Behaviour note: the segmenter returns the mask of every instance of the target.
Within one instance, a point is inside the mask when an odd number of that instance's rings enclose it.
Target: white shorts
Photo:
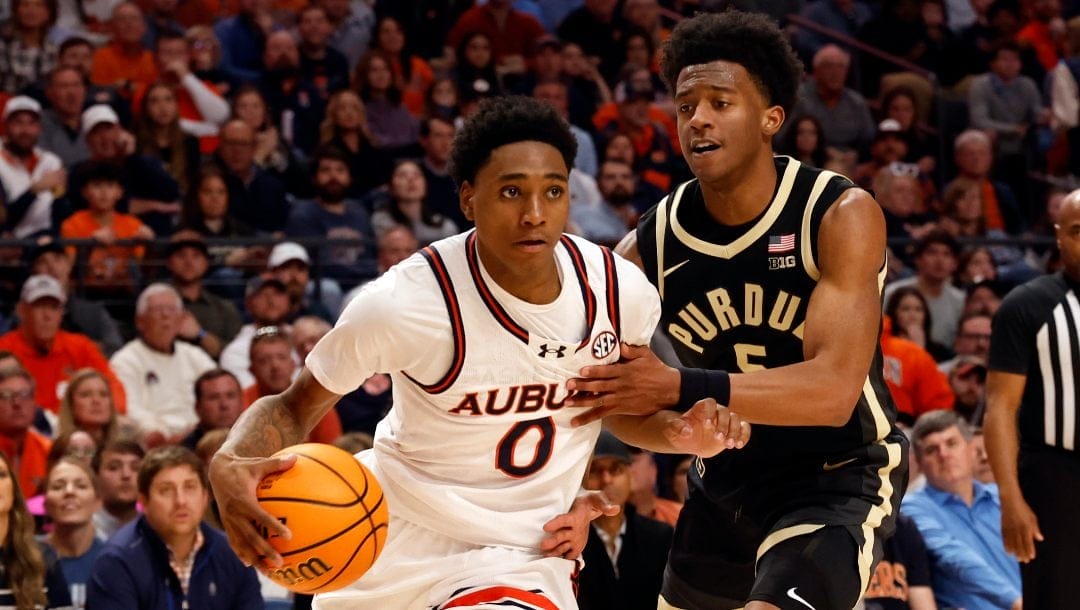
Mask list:
[[[456,540],[409,522],[391,517],[386,547],[370,570],[353,584],[333,592],[316,595],[312,606],[314,610],[370,609],[375,610],[436,610],[465,609],[504,610],[509,605],[518,608],[541,610],[577,610],[573,581],[577,567],[576,562],[508,548],[476,546]]]

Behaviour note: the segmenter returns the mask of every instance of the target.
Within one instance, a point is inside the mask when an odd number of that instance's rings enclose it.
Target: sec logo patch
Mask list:
[[[602,359],[610,355],[617,346],[618,342],[616,337],[612,332],[606,331],[597,335],[592,344],[592,353],[596,359]]]

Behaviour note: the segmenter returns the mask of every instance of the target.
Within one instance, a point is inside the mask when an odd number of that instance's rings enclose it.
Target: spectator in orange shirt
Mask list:
[[[376,24],[373,43],[374,48],[384,51],[391,59],[391,69],[398,88],[402,91],[403,103],[414,116],[421,117],[424,113],[424,96],[434,81],[434,73],[429,64],[420,57],[409,52],[404,31],[400,22],[393,15],[385,15]]]
[[[113,241],[128,239],[154,239],[154,232],[134,215],[117,212],[115,207],[125,192],[120,168],[112,164],[91,161],[84,171],[85,181],[79,191],[89,207],[75,213],[61,224],[61,236],[67,239],[93,239],[101,243],[104,247],[93,247],[89,252],[86,284],[111,292],[130,292],[134,285],[134,273],[128,265],[140,260],[144,253],[144,246],[112,246]],[[74,248],[69,248],[70,253],[74,256]]]
[[[34,380],[25,369],[17,367],[0,368],[0,450],[17,471],[19,486],[28,497],[36,494],[46,474],[46,457],[52,444],[46,437],[31,429],[37,407],[34,400]]]
[[[111,42],[95,51],[90,78],[95,85],[114,86],[129,98],[137,85],[145,86],[158,79],[158,70],[155,64],[152,53],[143,46],[142,41],[146,28],[143,14],[137,5],[131,2],[126,2],[117,6],[113,11],[110,23],[113,35]]]
[[[243,390],[243,399],[246,408],[262,397],[281,393],[289,387],[296,372],[297,365],[293,357],[293,342],[285,330],[277,326],[265,326],[256,330],[250,345],[250,370],[256,382]],[[343,433],[337,410],[331,409],[315,427],[309,436],[309,442],[331,443]]]
[[[0,337],[0,350],[10,351],[33,377],[36,386],[35,403],[48,411],[56,413],[70,377],[81,368],[90,367],[102,373],[108,381],[119,413],[125,413],[125,395],[122,387],[110,368],[104,356],[94,342],[84,335],[60,330],[60,325],[67,296],[62,286],[55,278],[45,275],[35,275],[27,279],[22,288],[20,301],[16,308],[20,321],[18,327]]]
[[[937,364],[927,351],[911,341],[897,337],[892,334],[892,322],[887,316],[883,316],[883,325],[881,344],[884,363],[884,377],[897,406],[899,422],[910,425],[921,415],[928,411],[953,408],[955,399],[947,377],[937,368]]]
[[[657,496],[657,480],[658,468],[652,452],[634,447],[628,446],[631,461],[629,466],[630,482],[630,496],[628,501],[634,508],[638,515],[666,523],[674,528],[682,507],[682,503]]]

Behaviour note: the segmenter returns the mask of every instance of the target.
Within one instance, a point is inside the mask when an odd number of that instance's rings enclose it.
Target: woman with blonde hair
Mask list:
[[[28,509],[22,492],[6,455],[0,452],[0,607],[21,610],[34,610],[40,608],[61,608],[71,606],[68,588],[53,552],[38,543],[34,534],[34,520]]]
[[[331,145],[343,151],[348,159],[352,182],[348,196],[358,198],[389,180],[391,167],[386,155],[379,154],[369,129],[364,104],[358,94],[354,91],[346,89],[339,91],[332,95],[328,103],[324,119],[320,127],[319,145]]]
[[[118,429],[116,407],[113,395],[105,377],[97,369],[85,368],[78,371],[69,378],[67,387],[61,400],[58,415],[58,436],[67,435],[77,430],[82,430],[90,434],[99,447],[115,437]]]
[[[88,463],[75,457],[65,455],[51,465],[45,479],[45,509],[51,521],[52,528],[43,540],[56,552],[61,570],[67,583],[74,608],[85,608],[86,584],[90,577],[92,564],[105,545],[97,536],[92,516],[101,506],[101,499],[94,475]]]

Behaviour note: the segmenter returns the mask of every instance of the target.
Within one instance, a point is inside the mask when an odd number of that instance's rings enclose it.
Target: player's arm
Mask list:
[[[884,263],[885,225],[880,207],[867,192],[850,188],[825,214],[818,239],[820,279],[809,300],[803,338],[804,362],[743,374],[697,369],[674,369],[661,363],[646,349],[623,351],[629,362],[584,368],[580,379],[571,380],[570,387],[584,393],[573,398],[572,405],[589,409],[574,420],[579,425],[616,413],[647,414],[678,404],[689,405],[709,396],[726,405],[752,423],[793,426],[842,425],[848,421],[863,387],[877,345],[880,320],[879,270]]]
[[[1043,540],[1036,516],[1023,497],[1018,478],[1018,464],[1019,441],[1017,417],[1026,381],[1026,376],[992,369],[987,376],[987,410],[985,418],[985,440],[988,457],[999,489],[1002,512],[1002,536],[1006,551],[1014,555],[1023,563],[1035,559],[1035,541]]]
[[[715,400],[708,398],[700,401],[685,413],[663,410],[649,416],[612,415],[603,419],[604,427],[625,443],[657,453],[682,454],[691,454],[703,457],[711,457],[725,450],[742,448],[750,439],[751,425],[728,408],[718,405]]]
[[[291,535],[285,526],[258,506],[255,490],[258,484],[268,474],[289,468],[295,461],[295,456],[267,458],[278,450],[302,442],[311,430],[340,397],[322,386],[305,366],[289,388],[279,395],[266,396],[255,401],[234,424],[224,444],[211,461],[209,475],[215,499],[219,506],[223,526],[233,549],[246,565],[256,565],[262,557],[277,567],[282,560],[259,531],[264,530],[287,538]]]
[[[614,247],[614,252],[635,265],[643,271],[645,271],[638,247],[637,242],[637,231],[631,231]]]

